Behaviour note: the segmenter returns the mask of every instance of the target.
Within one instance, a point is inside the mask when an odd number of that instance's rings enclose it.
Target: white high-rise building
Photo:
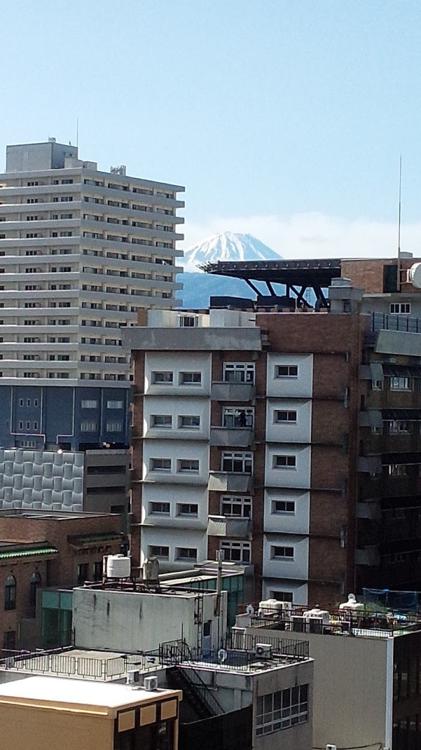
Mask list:
[[[146,307],[173,308],[177,303],[177,255],[176,242],[184,236],[176,231],[183,220],[176,211],[185,204],[176,196],[184,187],[127,176],[125,166],[111,168],[109,172],[99,171],[95,162],[78,160],[78,147],[49,142],[7,146],[6,169],[0,176],[0,508],[79,509],[120,511],[127,508],[128,421],[131,386],[130,355],[121,345],[121,328],[136,322],[139,310]]]
[[[127,405],[130,354],[121,349],[120,328],[137,320],[138,309],[148,307],[171,308],[177,303],[176,258],[183,253],[176,249],[176,241],[184,237],[176,230],[183,221],[176,211],[185,204],[176,197],[184,187],[126,176],[125,166],[111,168],[110,172],[99,171],[95,162],[78,160],[78,147],[58,143],[51,139],[45,143],[7,146],[6,171],[0,175],[0,337],[1,344],[0,389],[4,427],[0,432],[0,444],[4,446],[44,447],[48,444],[64,442],[77,449],[78,444],[127,443],[126,422],[115,413],[113,403]],[[81,423],[81,434],[44,423],[43,406],[52,409],[72,410]],[[111,414],[101,414],[105,395]]]

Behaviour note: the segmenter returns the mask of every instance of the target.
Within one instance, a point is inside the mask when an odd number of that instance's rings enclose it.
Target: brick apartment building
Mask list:
[[[0,514],[0,589],[3,593],[0,621],[0,646],[7,651],[22,648],[33,648],[39,646],[37,615],[37,593],[39,589],[50,587],[72,587],[88,580],[99,580],[102,576],[102,555],[120,552],[121,517],[117,515],[38,513],[31,511],[5,511]]]
[[[190,565],[223,549],[225,559],[252,565],[258,596],[336,604],[345,592],[367,586],[421,587],[416,561],[421,560],[421,503],[419,496],[421,457],[421,338],[421,297],[417,288],[416,261],[402,259],[399,273],[395,261],[283,261],[252,263],[219,263],[206,270],[267,283],[269,295],[253,302],[229,298],[212,298],[210,311],[148,311],[138,327],[128,328],[125,337],[133,352],[135,369],[132,506],[135,521],[133,551],[140,550],[140,562],[155,554],[167,570]],[[312,287],[317,302],[312,310],[303,294]],[[276,296],[272,283],[284,283],[287,295]]]

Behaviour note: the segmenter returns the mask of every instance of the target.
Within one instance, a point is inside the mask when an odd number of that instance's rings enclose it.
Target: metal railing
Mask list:
[[[102,659],[97,657],[73,655],[70,650],[66,652],[38,652],[22,654],[16,654],[0,660],[0,669],[6,670],[10,669],[39,674],[50,674],[104,681],[126,676],[129,669],[137,667],[143,671],[151,671],[156,668],[156,664],[150,664],[145,657],[138,655],[127,655]]]
[[[386,313],[372,312],[371,328],[372,332],[377,332],[381,330],[404,331],[404,332],[421,333],[421,318],[417,318],[410,315],[388,314]]]

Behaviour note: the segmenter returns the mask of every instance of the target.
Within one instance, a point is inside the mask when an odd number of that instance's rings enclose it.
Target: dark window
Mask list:
[[[7,650],[11,650],[12,651],[16,650],[16,632],[11,630],[4,632],[3,641],[3,649],[7,651]]]
[[[6,579],[5,584],[5,610],[16,610],[16,580],[13,575],[9,575]]]
[[[38,572],[34,572],[31,577],[30,582],[30,606],[34,609],[36,606],[36,602],[37,590],[41,583],[41,577]]]
[[[80,563],[77,567],[77,581],[79,585],[82,584],[89,579],[89,564],[87,563]]]
[[[102,576],[103,566],[102,560],[94,562],[93,567],[93,579],[94,581],[98,581],[102,580]]]

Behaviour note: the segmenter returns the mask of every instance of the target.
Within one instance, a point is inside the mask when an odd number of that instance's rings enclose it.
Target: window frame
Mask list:
[[[297,470],[297,456],[293,454],[273,454],[272,459],[272,470]],[[285,462],[279,462],[278,459],[285,459]]]
[[[251,362],[224,362],[223,367],[223,382],[230,383],[242,383],[250,385],[255,385],[255,363]],[[226,375],[231,372],[232,373],[243,373],[244,377],[234,377],[230,380]]]
[[[299,368],[298,364],[278,364],[280,363],[274,365],[274,379],[298,379],[299,375]],[[285,371],[281,375],[281,370]]]
[[[254,456],[252,452],[248,451],[223,451],[221,455],[221,470],[222,472],[252,475],[254,466]],[[237,462],[241,462],[242,466],[242,470],[235,468]],[[230,468],[227,462],[231,462]]]
[[[273,416],[273,424],[297,424],[297,410],[289,409],[274,409]],[[286,418],[282,419],[278,418],[277,419],[278,415],[286,414]]]
[[[270,559],[277,561],[283,561],[294,562],[295,558],[295,548],[292,544],[291,546],[286,545],[270,544]],[[292,554],[285,554],[285,550],[292,551]],[[275,550],[283,550],[284,553],[275,552]]]
[[[246,565],[251,564],[252,556],[251,541],[242,541],[225,539],[220,541],[220,549],[223,553],[223,560],[229,562],[235,562]],[[240,556],[233,555],[238,550]],[[225,555],[226,551],[229,551],[229,556]]]
[[[296,515],[296,504],[295,500],[272,499],[271,504],[271,515],[279,515],[292,516]],[[284,505],[285,507],[283,509],[276,509],[276,504]],[[292,509],[286,507],[287,506],[292,506]]]
[[[17,591],[17,587],[16,578],[13,574],[9,574],[5,579],[4,588],[4,611],[12,611],[16,610]]]
[[[220,511],[221,515],[227,518],[241,518],[252,519],[252,496],[245,496],[223,495],[220,500]],[[224,506],[231,506],[231,513],[224,512]],[[236,514],[232,512],[235,507],[239,508],[241,512]],[[248,509],[249,513],[246,513]]]

